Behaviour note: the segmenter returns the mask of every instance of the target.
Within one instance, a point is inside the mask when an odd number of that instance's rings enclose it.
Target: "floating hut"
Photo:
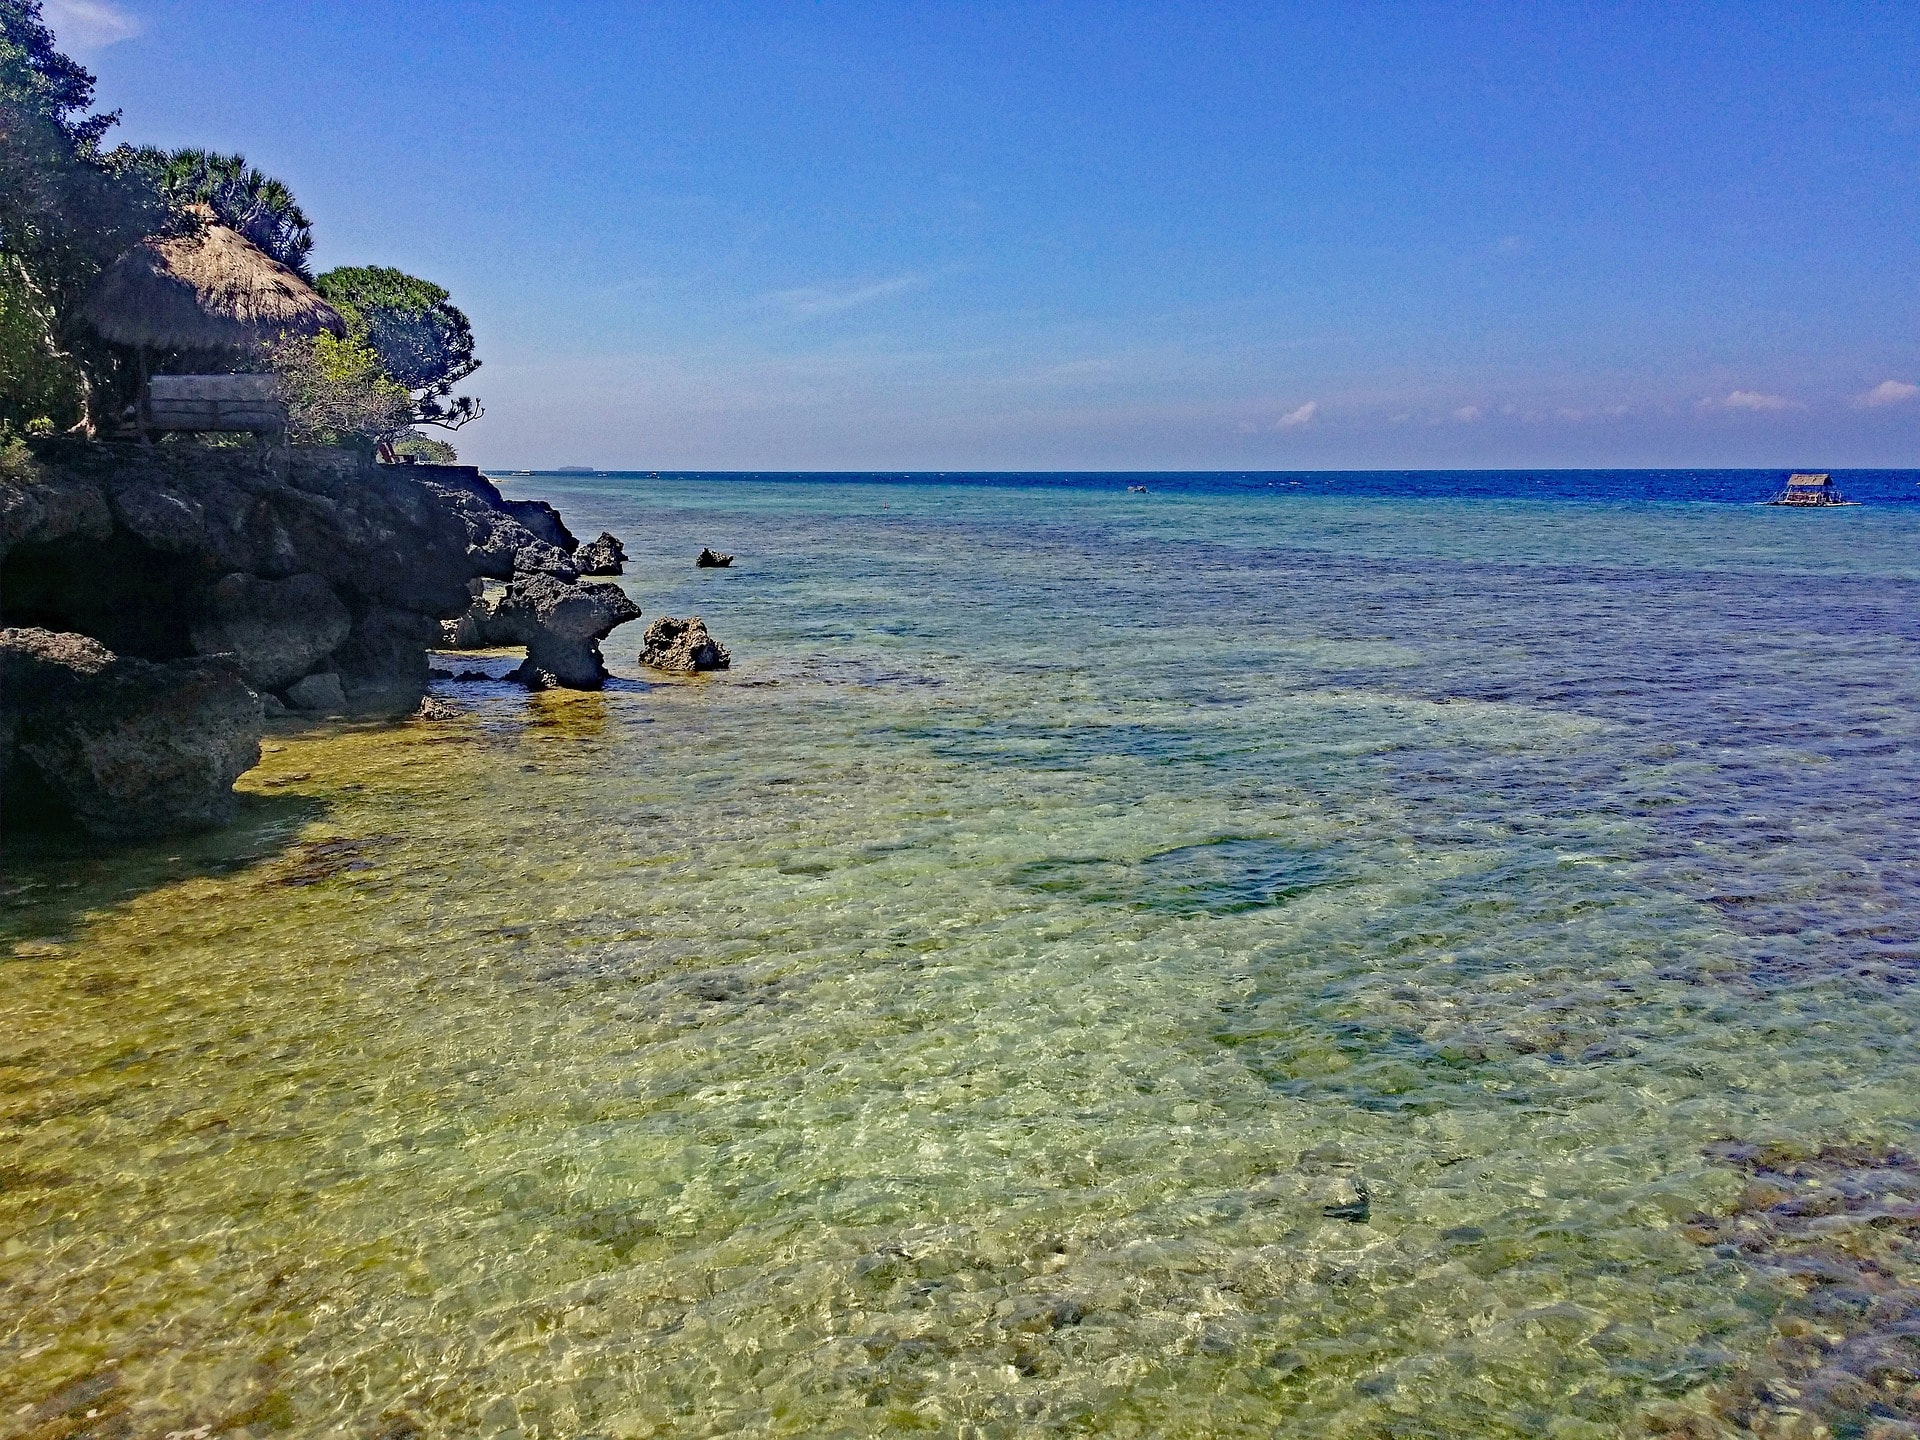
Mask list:
[[[298,273],[274,260],[233,229],[212,220],[208,211],[193,234],[144,240],[108,267],[82,306],[81,315],[106,341],[134,351],[138,386],[130,418],[134,429],[273,429],[276,404],[259,378],[230,375],[236,363],[287,337],[348,333],[344,320]],[[169,376],[157,395],[148,381],[153,355],[171,356],[186,368],[221,372]]]
[[[1846,500],[1832,483],[1830,473],[1798,472],[1789,475],[1785,488],[1767,503],[1771,505],[1790,506],[1821,506],[1848,505],[1858,503]]]

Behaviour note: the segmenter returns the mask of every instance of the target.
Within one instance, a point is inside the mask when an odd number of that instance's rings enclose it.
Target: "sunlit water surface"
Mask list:
[[[16,843],[8,859],[0,1048],[0,1435],[674,1436],[678,1435],[1611,1436],[1692,1414],[1712,1434],[1715,1394],[1766,1364],[1794,1286],[1696,1233],[1748,1183],[1715,1141],[1877,1153],[1915,1145],[1920,1007],[1920,506],[1799,514],[1747,507],[945,486],[540,478],[518,491],[554,497],[583,536],[611,527],[636,557],[624,582],[649,614],[701,614],[735,655],[731,673],[685,682],[641,675],[636,624],[608,644],[621,683],[595,696],[440,683],[458,719],[272,736],[233,832],[108,856]],[[733,570],[693,571],[702,544],[738,552]]]

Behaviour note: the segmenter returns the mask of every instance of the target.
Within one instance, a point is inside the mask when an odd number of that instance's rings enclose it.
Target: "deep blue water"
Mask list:
[[[1013,488],[1054,487],[1082,490],[1121,490],[1143,484],[1153,490],[1198,495],[1271,491],[1329,497],[1540,500],[1561,502],[1750,504],[1763,502],[1783,488],[1788,469],[1622,469],[1590,470],[1514,470],[1267,471],[1215,472],[769,472],[592,471],[603,478],[717,480],[825,484],[970,485]],[[1846,498],[1873,505],[1920,503],[1920,469],[1828,471]],[[535,476],[583,473],[536,470]]]

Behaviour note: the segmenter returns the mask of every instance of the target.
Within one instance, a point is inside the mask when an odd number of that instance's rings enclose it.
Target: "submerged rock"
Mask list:
[[[527,648],[527,658],[512,677],[533,688],[598,689],[608,675],[598,643],[618,625],[640,617],[640,609],[617,585],[567,582],[539,572],[516,575],[493,613],[499,625],[515,627]]]
[[[1752,1144],[1723,1140],[1707,1147],[1706,1158],[1744,1173],[1744,1189],[1719,1213],[1696,1214],[1679,1231],[1724,1264],[1745,1272],[1747,1286],[1759,1281],[1779,1297],[1770,1342],[1741,1367],[1724,1369],[1702,1393],[1708,1410],[1730,1427],[1715,1434],[1911,1436],[1920,1432],[1920,1200],[1920,1157],[1875,1145]]]
[[[643,666],[668,672],[688,674],[730,668],[730,652],[711,637],[700,617],[683,618],[661,617],[650,624],[645,631],[639,661]]]
[[[573,561],[581,575],[596,576],[620,575],[628,557],[620,540],[609,532],[603,531],[597,539],[579,547],[573,554]]]
[[[1360,1176],[1335,1176],[1328,1180],[1318,1197],[1321,1212],[1326,1218],[1366,1224],[1371,1218],[1371,1190],[1365,1178]]]
[[[10,818],[67,816],[95,836],[118,839],[152,836],[224,824],[232,818],[238,803],[231,786],[258,761],[264,720],[261,698],[227,664],[200,658],[156,663],[120,656],[90,637],[35,628],[0,630],[0,780]]]
[[[730,553],[717,553],[710,549],[704,547],[695,562],[697,568],[723,568],[731,566],[735,557]]]
[[[996,1306],[996,1317],[1001,1326],[1009,1330],[1037,1333],[1080,1324],[1084,1316],[1084,1309],[1079,1302],[1069,1297],[1054,1295],[1012,1297]]]

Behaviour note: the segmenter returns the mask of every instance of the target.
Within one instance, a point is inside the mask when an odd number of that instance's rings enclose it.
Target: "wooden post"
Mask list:
[[[148,447],[152,444],[149,432],[151,417],[149,382],[149,367],[146,346],[138,347],[138,388],[136,406],[136,420],[141,444]]]

